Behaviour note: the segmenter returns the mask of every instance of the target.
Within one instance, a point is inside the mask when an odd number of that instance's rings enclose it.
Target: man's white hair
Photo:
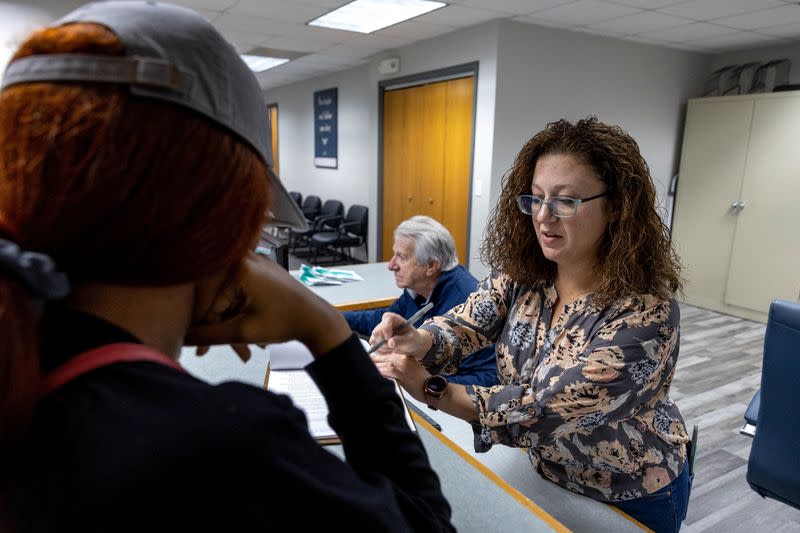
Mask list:
[[[400,223],[394,233],[394,237],[406,237],[415,240],[415,254],[417,262],[424,265],[429,265],[433,260],[438,260],[442,271],[450,271],[458,265],[458,259],[454,240],[451,234],[441,223],[430,217],[421,215],[412,217]]]

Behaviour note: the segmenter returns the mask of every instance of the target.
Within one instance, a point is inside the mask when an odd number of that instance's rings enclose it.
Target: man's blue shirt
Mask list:
[[[417,327],[430,317],[442,315],[457,305],[461,304],[478,287],[478,280],[460,265],[449,271],[442,272],[430,298],[435,305],[413,326]],[[453,383],[487,386],[498,384],[496,364],[495,347],[493,345],[482,349],[464,358],[457,373],[447,378]],[[379,324],[385,312],[393,312],[408,319],[427,302],[416,301],[408,290],[404,290],[402,294],[390,307],[370,310],[344,312],[344,316],[354,331],[369,336],[374,328]]]

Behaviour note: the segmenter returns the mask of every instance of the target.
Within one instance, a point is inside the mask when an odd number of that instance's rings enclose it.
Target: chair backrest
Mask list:
[[[289,193],[290,197],[294,200],[298,207],[302,207],[302,195],[300,192],[294,191],[290,191]]]
[[[748,462],[747,480],[752,488],[761,495],[781,501],[800,509],[800,455],[797,450],[800,443],[800,412],[797,408],[796,384],[800,376],[800,303],[776,300],[771,305],[766,329],[757,427]]]
[[[313,232],[326,230],[326,228],[335,229],[340,223],[345,210],[342,202],[338,200],[328,200],[324,202],[317,216],[314,220],[313,228]]]
[[[344,222],[348,224],[347,232],[364,237],[367,235],[368,220],[368,207],[361,205],[351,205],[347,212]],[[357,226],[351,223],[358,223]]]
[[[342,202],[337,200],[326,200],[320,210],[319,215],[320,217],[335,216],[335,215],[342,216],[344,212],[344,208]]]
[[[312,219],[318,215],[320,210],[321,204],[321,200],[318,196],[312,195],[308,195],[303,202],[301,209],[304,215],[308,219]]]

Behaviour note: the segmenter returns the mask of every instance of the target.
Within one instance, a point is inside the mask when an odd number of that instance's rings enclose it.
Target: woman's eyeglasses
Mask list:
[[[564,196],[556,196],[546,199],[544,197],[535,195],[517,195],[516,198],[518,206],[521,212],[527,215],[537,215],[543,205],[547,205],[549,212],[556,217],[562,218],[574,216],[577,212],[578,206],[582,204],[607,195],[607,191],[600,194],[581,199]]]

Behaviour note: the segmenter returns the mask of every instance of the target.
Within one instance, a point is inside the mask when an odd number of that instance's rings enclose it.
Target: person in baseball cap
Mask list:
[[[0,97],[0,531],[238,531],[328,528],[333,517],[343,515],[370,531],[452,531],[450,509],[418,437],[410,431],[393,384],[383,379],[340,313],[289,275],[282,267],[254,253],[264,222],[303,229],[305,220],[271,169],[270,132],[259,84],[233,48],[206,20],[188,9],[154,2],[118,1],[88,4],[32,35],[20,46],[3,75]],[[347,452],[346,462],[321,448],[309,434],[304,414],[287,398],[244,383],[230,382],[212,385],[190,376],[178,362],[183,345],[274,343],[295,339],[304,343],[316,359],[306,368],[328,401],[331,422]],[[299,517],[291,511],[300,503],[314,510]]]

